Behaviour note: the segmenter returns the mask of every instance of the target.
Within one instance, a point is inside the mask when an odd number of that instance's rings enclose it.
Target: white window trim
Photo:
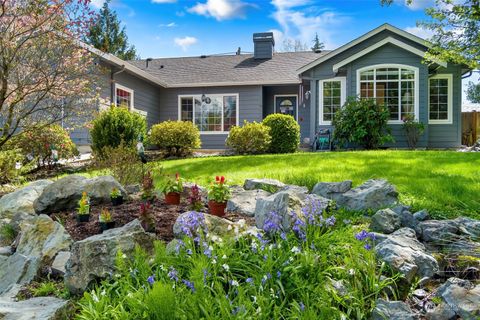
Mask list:
[[[130,110],[134,110],[134,90],[119,84],[115,83],[114,90],[114,103],[118,108],[117,103],[117,89],[120,89],[125,91],[131,94],[131,103],[129,111]]]
[[[298,94],[277,94],[279,95],[274,95],[274,113],[277,113],[277,107],[276,109],[277,103],[277,98],[286,97],[296,97],[295,115],[295,119],[298,123]]]
[[[376,98],[376,69],[381,68],[401,68],[414,71],[414,116],[416,121],[419,121],[419,68],[412,66],[400,64],[377,64],[364,67],[357,69],[356,74],[357,96],[361,95],[360,86],[361,82],[360,77],[360,73],[366,70],[375,69],[374,76],[373,80],[367,82],[374,82],[374,98]],[[397,120],[389,120],[387,124],[403,124],[403,120],[399,119]],[[399,94],[401,91],[401,75],[399,75]],[[401,100],[399,100],[399,114],[401,117]],[[383,80],[379,82],[384,82]]]
[[[453,122],[453,75],[451,74],[438,74],[436,75],[428,78],[428,123],[431,124],[452,124]],[[441,120],[435,119],[431,120],[430,117],[430,80],[432,79],[447,79],[448,93],[448,106],[447,113],[448,119],[446,120]]]
[[[342,108],[346,101],[346,77],[337,77],[333,78],[320,80],[318,82],[318,95],[319,115],[319,125],[331,125],[333,121],[324,121],[323,118],[324,113],[323,112],[323,83],[325,82],[336,81],[340,81],[341,85],[340,89],[341,91],[341,99],[340,104]]]
[[[240,125],[239,124],[239,93],[215,93],[213,94],[204,94],[207,96],[236,96],[236,126]],[[181,98],[191,98],[195,99],[197,97],[201,98],[202,94],[183,94],[178,96],[178,120],[182,122],[181,115]],[[223,131],[224,125],[223,109],[222,111],[222,119],[221,121],[222,131],[200,131],[200,134],[203,135],[228,134],[230,131]],[[195,125],[195,103],[193,100],[193,109],[192,120]]]

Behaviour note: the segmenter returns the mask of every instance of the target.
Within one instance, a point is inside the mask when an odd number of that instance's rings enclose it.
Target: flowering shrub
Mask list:
[[[367,319],[375,305],[375,299],[384,297],[395,286],[396,276],[391,276],[382,264],[377,263],[374,252],[363,249],[363,243],[354,239],[354,228],[351,224],[337,225],[332,217],[335,213],[328,213],[329,217],[325,217],[325,212],[315,211],[315,204],[305,209],[306,217],[303,225],[297,225],[304,230],[305,239],[299,238],[295,232],[286,232],[278,226],[275,215],[271,217],[271,230],[275,236],[251,228],[248,232],[235,232],[236,236],[222,239],[208,233],[202,213],[190,212],[180,220],[181,229],[186,235],[182,241],[178,241],[175,250],[166,250],[164,243],[155,243],[154,255],[150,256],[140,250],[136,252],[132,260],[118,257],[115,277],[104,281],[101,285],[86,293],[78,303],[78,319],[141,319],[155,310],[158,314],[150,319],[216,319],[246,318],[251,319]],[[164,310],[151,305],[154,297],[166,296],[170,303],[159,302]],[[345,288],[341,292],[334,288],[333,281],[340,281]]]
[[[218,177],[220,176],[216,176],[215,182],[212,182],[209,188],[208,195],[208,199],[214,201],[218,203],[223,203],[227,201],[230,197],[231,192],[230,191],[229,187],[226,183],[225,184],[226,180],[224,176]]]

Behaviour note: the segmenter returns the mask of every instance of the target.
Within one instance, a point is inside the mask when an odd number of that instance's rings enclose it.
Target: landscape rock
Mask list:
[[[419,223],[417,227],[417,231],[421,240],[432,245],[443,246],[453,241],[459,240],[460,238],[458,233],[460,232],[458,225],[451,220],[428,220]]]
[[[426,320],[456,320],[457,318],[455,311],[445,303],[442,302],[432,310],[428,310],[425,315]]]
[[[61,318],[65,316],[64,312],[69,301],[51,297],[37,297],[31,299],[20,301],[14,301],[13,299],[5,298],[0,298],[0,315],[2,320],[53,320]]]
[[[113,188],[117,188],[121,192],[124,197],[128,197],[125,190],[112,176],[101,176],[90,179],[77,175],[70,175],[56,181],[45,188],[40,196],[34,201],[34,209],[37,214],[48,214],[65,210],[75,209],[78,205],[78,200],[82,197],[82,192],[86,191],[92,204],[106,203],[110,202],[110,193]]]
[[[312,191],[312,194],[316,194],[325,198],[330,199],[337,201],[342,194],[350,190],[352,186],[352,181],[350,180],[339,182],[320,182],[315,185]]]
[[[355,211],[376,210],[391,206],[398,202],[398,193],[393,185],[392,185],[385,180],[379,180],[371,179],[359,186],[340,195],[337,201],[338,206],[350,210]]]
[[[392,269],[402,274],[409,284],[416,276],[423,280],[433,277],[435,273],[439,270],[438,264],[434,257],[427,252],[425,246],[416,239],[416,235],[414,230],[409,228],[401,228],[388,236],[382,241],[375,246],[375,250],[379,258],[389,264]]]
[[[276,192],[286,192],[292,195],[302,198],[302,199],[305,198],[308,192],[308,188],[303,186],[292,185],[288,185],[282,188],[278,191]]]
[[[62,251],[57,254],[51,266],[51,270],[53,275],[60,276],[64,276],[64,275],[66,271],[66,265],[72,254],[68,251]]]
[[[371,320],[387,320],[385,319],[394,320],[414,320],[419,318],[416,315],[406,303],[399,301],[388,301],[381,299],[377,299],[375,308],[372,313]]]
[[[200,228],[201,220],[203,220],[206,230],[210,236],[224,237],[227,236],[234,236],[244,232],[248,229],[248,227],[243,219],[236,222],[233,222],[224,218],[209,214],[194,212],[185,212],[178,217],[173,227],[173,233],[176,239],[181,239],[188,235],[182,230],[184,224],[189,225],[194,225],[190,222],[196,221],[195,226]]]
[[[35,216],[37,216],[23,212],[18,212],[14,214],[10,221],[9,226],[10,224],[17,233],[20,232],[20,226],[22,222]]]
[[[33,204],[34,202],[48,185],[52,184],[52,181],[48,180],[39,180],[29,184],[25,187],[19,189],[11,193],[7,194],[0,198],[0,221],[3,221],[5,223],[9,223],[11,219],[16,213],[20,212],[25,213],[34,216],[35,212]]]
[[[31,282],[36,276],[40,267],[40,260],[36,257],[31,257],[23,255],[17,252],[10,256],[0,260],[0,295],[4,294],[17,284],[20,285],[26,284]]]
[[[273,179],[246,179],[243,186],[245,190],[251,190],[260,189],[264,190],[268,192],[274,193],[283,188],[287,185],[277,180]]]
[[[251,190],[245,190],[241,187],[231,187],[231,198],[227,202],[227,206],[226,210],[230,212],[235,212],[249,216],[255,216],[255,211],[256,201],[259,199],[268,197],[271,194],[261,189]]]
[[[130,195],[139,193],[141,191],[141,187],[140,184],[129,184],[131,185],[126,185],[125,188],[124,188],[127,193],[128,194]]]
[[[73,241],[62,225],[52,219],[46,215],[40,215],[24,221],[20,224],[20,235],[17,246],[16,252],[29,257],[36,257],[43,263],[49,263],[52,261],[59,251],[68,250]]]
[[[111,229],[99,234],[74,243],[71,249],[71,256],[67,263],[65,277],[65,283],[70,292],[78,295],[84,291],[97,280],[112,276],[115,269],[115,259],[119,249],[127,257],[131,256],[134,250],[137,245],[148,251],[153,250],[153,243],[155,239],[155,235],[144,231],[139,220],[135,220],[122,227]]]
[[[399,217],[401,222],[401,226],[404,227],[413,228],[411,229],[416,229],[418,222],[410,211],[410,207],[402,205],[394,206],[391,210],[396,213]]]
[[[400,217],[397,213],[390,209],[383,209],[376,212],[371,218],[370,229],[373,231],[388,234],[392,233],[401,227],[402,223]]]
[[[480,316],[480,285],[475,285],[469,281],[456,278],[449,278],[443,285],[438,288],[436,295],[441,298],[445,304],[444,307],[448,307],[458,316],[465,320],[469,320],[478,319]]]
[[[12,247],[8,246],[4,246],[6,247],[0,247],[0,256],[9,256],[13,254],[13,250]]]
[[[428,211],[429,210],[424,209],[414,213],[413,216],[417,221],[424,221],[429,219],[430,217]]]

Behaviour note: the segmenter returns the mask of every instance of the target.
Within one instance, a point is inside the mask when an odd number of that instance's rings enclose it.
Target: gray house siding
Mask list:
[[[263,117],[262,107],[263,95],[261,86],[227,86],[223,87],[187,88],[159,88],[160,96],[159,110],[160,110],[158,122],[162,121],[179,119],[178,108],[178,99],[179,95],[199,94],[239,94],[239,126],[244,120],[251,121],[261,121]],[[219,134],[215,133],[213,134],[201,134],[202,149],[224,149],[226,140],[228,133]]]

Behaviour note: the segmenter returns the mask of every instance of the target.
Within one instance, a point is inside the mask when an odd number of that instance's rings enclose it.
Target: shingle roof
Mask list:
[[[129,63],[159,79],[169,87],[219,86],[232,85],[267,84],[286,84],[301,83],[296,70],[327,53],[330,51],[323,51],[319,53],[309,52],[299,52],[275,53],[272,59],[255,60],[252,54],[208,56],[202,57],[164,58],[154,59],[149,62],[148,69],[146,66],[146,60],[139,60],[129,61]]]

